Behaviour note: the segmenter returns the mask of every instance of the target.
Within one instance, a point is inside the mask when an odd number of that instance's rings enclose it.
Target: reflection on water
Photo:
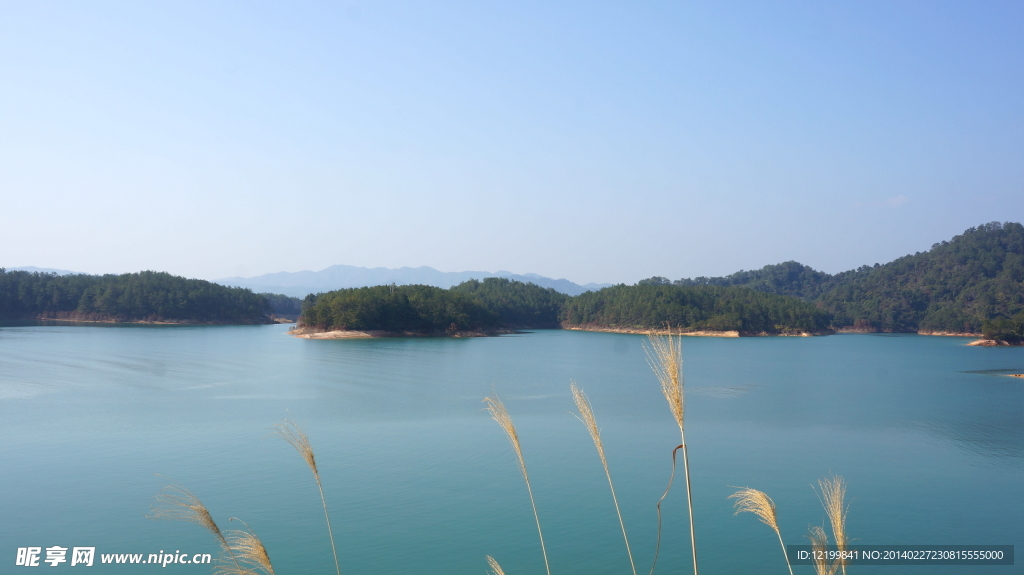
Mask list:
[[[368,572],[480,573],[485,553],[497,557],[508,572],[533,573],[543,570],[529,504],[506,438],[482,410],[481,398],[496,391],[506,402],[521,436],[555,572],[628,572],[606,481],[586,430],[574,417],[568,382],[576,379],[593,402],[635,552],[643,563],[654,544],[654,504],[663,491],[678,432],[635,335],[550,331],[498,338],[320,341],[288,338],[285,326],[76,326],[21,323],[0,325],[0,515],[1,562],[19,546],[86,544],[112,551],[155,552],[166,547],[217,552],[207,533],[188,525],[148,521],[143,516],[165,473],[199,494],[216,518],[243,517],[267,543],[279,573],[333,572],[316,486],[292,448],[267,436],[268,426],[286,416],[302,422],[314,443],[345,572]],[[686,420],[702,568],[717,573],[761,572],[785,566],[760,560],[778,554],[777,544],[757,521],[732,515],[729,485],[748,485],[767,491],[777,503],[786,542],[802,542],[806,524],[821,524],[824,515],[809,485],[828,472],[845,475],[851,487],[850,533],[862,543],[1022,543],[1024,497],[1018,488],[1024,464],[1024,382],[1003,376],[1024,363],[1024,348],[967,348],[967,339],[896,335],[841,335],[817,338],[689,338],[683,343],[687,386]],[[689,565],[684,499],[677,492],[665,500],[665,540],[658,567],[677,572]],[[962,568],[933,568],[928,573],[960,573]],[[986,574],[1013,573],[1011,568],[988,567]]]
[[[745,386],[715,387],[690,387],[685,393],[696,395],[701,395],[710,397],[729,398],[744,395],[754,388],[753,384]]]

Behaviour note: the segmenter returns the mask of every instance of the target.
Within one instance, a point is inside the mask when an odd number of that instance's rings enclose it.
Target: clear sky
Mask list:
[[[896,258],[988,221],[1024,221],[1024,2],[878,2],[274,2],[96,2],[0,1],[0,266],[37,266],[101,273],[155,269],[203,279],[322,268],[335,264],[394,267],[428,265],[445,271],[506,269],[587,282],[632,282],[650,276],[720,275],[793,259],[830,273]]]

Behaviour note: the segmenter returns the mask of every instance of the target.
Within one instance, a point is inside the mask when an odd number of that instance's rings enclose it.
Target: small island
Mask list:
[[[288,333],[309,339],[328,339],[374,337],[474,337],[506,334],[521,329],[556,328],[562,304],[568,297],[552,289],[502,278],[488,278],[482,281],[471,280],[448,289],[422,285],[395,285],[345,289],[307,296],[296,327]]]
[[[436,336],[469,337],[497,335],[523,329],[562,329],[643,334],[668,330],[685,335],[725,337],[780,335],[806,336],[828,334],[828,314],[797,298],[765,293],[738,287],[690,286],[620,285],[572,297],[533,284],[500,278],[488,278],[482,281],[470,280],[446,290],[424,285],[384,286],[338,290],[307,297],[298,325],[289,333],[309,339],[328,339],[378,337],[415,337]]]

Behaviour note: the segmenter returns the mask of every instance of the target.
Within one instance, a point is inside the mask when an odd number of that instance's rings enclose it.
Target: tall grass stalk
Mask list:
[[[846,486],[845,480],[839,475],[821,479],[818,483],[820,491],[819,497],[829,518],[836,547],[840,554],[839,565],[845,575],[845,560],[841,558],[847,547],[846,521],[848,509],[844,502],[845,498]]]
[[[547,575],[550,575],[550,569],[540,522],[534,498],[518,435],[510,415],[498,396],[495,394],[493,398],[489,396],[483,400],[487,405],[486,409],[497,423],[502,427],[509,439],[516,454],[519,467],[525,481],[534,515],[539,537]]]
[[[317,465],[315,455],[307,436],[296,423],[286,419],[281,423],[273,425],[274,434],[283,439],[295,448],[310,468],[316,481],[320,493],[336,568],[337,575],[340,575],[340,565],[338,559],[335,542]]]
[[[769,496],[763,492],[749,488],[741,488],[728,498],[736,500],[734,504],[737,515],[742,512],[750,512],[758,516],[761,521],[773,529],[777,534],[789,571],[790,575],[793,573],[777,521],[776,506]]]
[[[579,411],[578,419],[585,424],[593,440],[603,466],[609,485],[615,508],[620,524],[633,574],[637,575],[636,569],[624,523],[617,499],[598,426],[589,399],[573,380],[570,387],[577,407]]]
[[[654,563],[651,570],[652,575],[656,565],[661,535],[661,521],[660,504],[670,490],[675,471],[676,450],[682,449],[688,508],[690,533],[694,575],[698,575],[698,570],[690,479],[687,448],[685,437],[685,406],[684,383],[682,368],[681,336],[673,335],[670,330],[667,334],[658,334],[652,331],[648,334],[649,344],[644,346],[649,364],[660,382],[663,393],[679,428],[681,439],[680,445],[673,450],[673,468],[668,487],[658,503],[658,540]]]
[[[195,495],[186,488],[176,485],[166,485],[154,498],[154,503],[148,516],[152,519],[183,521],[194,523],[206,529],[212,533],[237,568],[241,568],[231,546],[207,509]]]

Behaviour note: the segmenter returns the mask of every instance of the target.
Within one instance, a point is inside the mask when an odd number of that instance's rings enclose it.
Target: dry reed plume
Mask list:
[[[575,382],[571,382],[571,390],[580,415],[576,417],[585,424],[593,440],[605,471],[620,524],[633,574],[636,575],[636,570],[623,519],[620,510],[600,434],[600,430],[598,426],[589,400],[585,393],[579,388]]]
[[[839,567],[840,562],[829,562],[827,554],[828,548],[828,539],[824,530],[818,526],[813,526],[809,528],[809,533],[808,537],[811,541],[813,558],[816,575],[834,575]]]
[[[673,335],[670,330],[667,334],[658,334],[652,331],[648,334],[649,344],[644,346],[648,362],[660,383],[664,395],[680,430],[681,442],[672,452],[673,463],[672,472],[667,488],[657,505],[658,515],[658,528],[657,545],[651,571],[653,575],[660,549],[661,527],[661,515],[660,506],[671,488],[674,478],[676,462],[676,451],[682,448],[688,508],[694,575],[698,574],[692,502],[687,450],[685,438],[685,406],[684,383],[682,368],[681,336]]]
[[[819,480],[820,499],[829,518],[836,547],[840,554],[839,565],[845,575],[845,561],[841,557],[847,546],[847,537],[845,524],[848,511],[848,507],[844,504],[846,488],[845,480],[840,476],[834,476]]]
[[[229,543],[215,522],[207,509],[195,495],[186,488],[176,485],[166,485],[154,498],[154,504],[148,517],[154,519],[184,521],[196,524],[208,530],[217,538],[218,542],[237,568],[238,562]]]
[[[338,560],[336,548],[327,507],[317,466],[315,455],[307,436],[296,423],[286,419],[281,423],[273,425],[274,434],[283,439],[298,451],[312,471],[320,493],[334,558],[337,575],[340,575],[340,565]]]
[[[496,560],[492,557],[488,555],[486,558],[490,568],[493,575],[505,575],[502,569]]]
[[[735,493],[728,497],[737,499],[734,504],[737,515],[742,512],[750,512],[759,517],[761,521],[773,529],[777,535],[784,554],[787,559],[787,566],[791,575],[793,575],[777,520],[776,505],[766,493],[747,487],[749,488],[741,488]]]
[[[219,566],[214,575],[257,575],[261,572],[267,575],[275,575],[267,550],[260,540],[246,523],[240,520],[248,530],[236,530],[228,531],[226,536],[237,557],[237,563],[233,566]],[[228,520],[235,520],[238,518],[231,518]]]
[[[498,396],[495,394],[493,398],[488,397],[483,400],[487,405],[486,409],[495,421],[500,425],[507,435],[517,456],[517,462],[526,484],[538,531],[547,575],[551,575],[547,556],[546,549],[533,494],[524,460],[518,435],[510,415]]]

